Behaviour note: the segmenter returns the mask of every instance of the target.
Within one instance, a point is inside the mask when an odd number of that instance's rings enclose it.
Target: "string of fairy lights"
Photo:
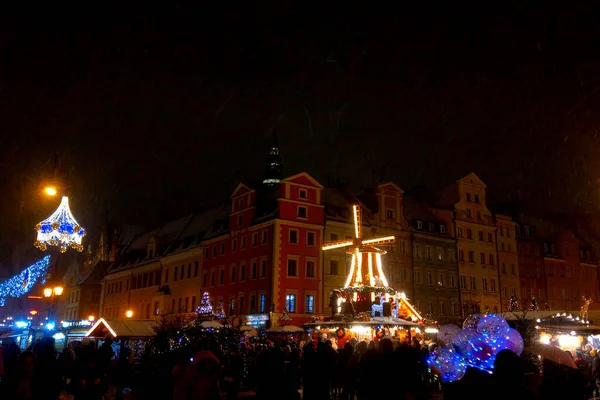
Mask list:
[[[33,288],[36,283],[45,283],[49,265],[50,263],[50,255],[44,257],[40,260],[26,268],[16,275],[4,282],[0,284],[0,306],[4,306],[7,297],[12,297],[14,298],[22,296],[26,294]]]

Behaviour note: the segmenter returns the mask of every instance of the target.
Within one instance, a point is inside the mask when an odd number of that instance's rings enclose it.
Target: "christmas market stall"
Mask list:
[[[405,295],[391,288],[383,271],[382,256],[388,253],[380,247],[395,244],[395,236],[365,239],[362,234],[361,207],[353,204],[354,238],[326,243],[323,247],[324,251],[341,248],[347,248],[347,254],[351,257],[350,270],[343,288],[332,291],[329,301],[332,314],[329,318],[319,317],[304,325],[314,339],[325,335],[329,339],[335,339],[339,346],[354,338],[358,340],[376,340],[386,337],[410,340],[412,336],[418,336],[424,328],[424,319]]]
[[[143,353],[148,340],[154,337],[156,333],[154,328],[158,322],[151,320],[107,320],[100,318],[88,331],[85,335],[85,338],[90,338],[96,340],[98,347],[108,338],[112,339],[112,344],[115,360],[119,355],[121,350],[125,347],[129,348],[130,352],[130,361],[139,361]]]

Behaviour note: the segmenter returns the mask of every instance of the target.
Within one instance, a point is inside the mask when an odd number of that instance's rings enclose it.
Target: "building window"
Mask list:
[[[456,276],[452,275],[450,277],[450,285],[453,289],[455,286],[455,277]]]
[[[400,240],[400,251],[403,253],[405,253],[406,249],[406,243],[403,239],[401,242]]]
[[[472,231],[469,227],[467,230],[467,239],[471,240],[473,239],[472,232]]]
[[[258,233],[253,233],[252,236],[252,246],[257,246],[258,242]]]
[[[174,281],[177,281],[178,279],[178,268],[180,267],[176,266],[174,268]]]
[[[299,198],[302,199],[307,199],[307,190],[303,189],[299,189]]]
[[[212,250],[212,256],[215,257],[216,257],[217,254],[216,245],[213,245]]]
[[[515,225],[516,234],[519,235],[520,235],[520,225],[518,224]]]
[[[527,226],[522,227],[524,228],[524,234],[525,236],[529,236],[529,227]]]
[[[428,301],[428,309],[429,313],[434,314],[434,311],[432,301]]]
[[[246,279],[246,266],[245,264],[241,264],[240,269],[240,279],[241,281],[245,281]]]
[[[468,258],[470,263],[474,263],[474,253],[473,251],[469,251],[468,254]]]
[[[457,227],[457,236],[462,238],[463,236],[463,228],[461,227]]]
[[[431,248],[430,246],[426,246],[426,254],[427,260],[431,260]]]
[[[479,196],[478,194],[474,194],[475,202],[478,203],[479,203]]]
[[[265,311],[265,294],[260,294],[259,299],[259,311],[260,313],[264,313]]]
[[[314,313],[314,296],[312,295],[306,295],[306,299],[305,312],[308,313]]]
[[[339,262],[336,260],[330,260],[330,275],[339,275]]]
[[[478,232],[479,239],[480,241],[484,241],[484,233],[481,231]]]
[[[430,222],[429,224],[428,222],[428,230],[431,232],[433,232],[434,228],[434,224]]]
[[[390,220],[394,220],[394,210],[392,209],[387,209],[386,212],[386,219]]]
[[[476,213],[476,218],[479,220],[483,219],[482,218],[481,211],[477,210]]]
[[[470,279],[470,289],[472,290],[476,290],[476,279],[477,278],[473,277],[468,278]]]
[[[462,290],[466,290],[467,289],[466,278],[466,277],[461,275],[460,278],[460,287]]]
[[[306,261],[306,277],[313,278],[314,278],[316,274],[315,271],[316,268],[315,263],[314,261]]]
[[[338,235],[333,233],[331,233],[330,236],[330,241],[338,241],[339,239]]]
[[[467,192],[466,195],[466,199],[467,201],[471,201],[471,193]]]
[[[255,312],[255,304],[256,300],[255,296],[251,296],[250,305],[250,314],[254,314]]]
[[[438,286],[444,286],[443,274],[439,273],[438,276]]]
[[[455,316],[457,311],[457,307],[456,303],[452,303],[451,306],[451,312],[453,316]]]
[[[442,302],[440,302],[440,315],[445,315],[445,304],[442,300]]]
[[[192,296],[191,309],[190,311],[193,312],[195,312],[196,308],[196,296]]]
[[[220,255],[224,255],[225,253],[225,243],[221,243],[220,248]]]
[[[224,284],[224,271],[222,268],[220,271],[219,284],[222,285]]]
[[[297,210],[297,214],[298,218],[302,218],[306,219],[307,217],[307,208],[303,206],[298,206]]]
[[[185,265],[181,265],[180,274],[180,280],[183,280],[184,279]],[[144,286],[146,286],[145,284]]]
[[[187,297],[185,298],[184,307],[184,312],[188,312],[189,310],[189,297]]]
[[[472,209],[468,208],[467,207],[466,212],[467,217],[471,217],[471,210]]]
[[[239,226],[243,225],[243,214],[239,214],[241,215],[238,215],[237,221],[237,225]]]
[[[465,261],[464,254],[464,250],[460,249],[462,250],[459,250],[459,260],[461,261]]]
[[[441,248],[437,248],[437,255],[438,261],[443,262],[443,250]]]
[[[490,265],[494,265],[495,261],[494,259],[494,255],[490,254],[489,255],[489,263]]]
[[[440,225],[440,232],[441,234],[445,234],[446,233],[446,229],[445,225]]]
[[[414,253],[415,257],[419,258],[420,256],[420,252],[419,245],[417,242],[414,246]]]
[[[199,265],[198,261],[195,261],[194,264],[194,277],[198,277],[199,271]]]
[[[542,269],[538,268],[536,270],[536,276],[537,278],[541,278],[541,270]],[[584,274],[584,279],[585,277],[585,270],[583,270]]]
[[[491,232],[488,232],[488,241],[489,243],[493,243],[493,236]]]
[[[510,228],[506,228],[506,235],[509,239],[511,236],[511,230]]]
[[[230,300],[229,309],[229,315],[233,315],[235,312],[235,298],[231,298]]]
[[[484,291],[488,291],[488,283],[487,278],[483,277],[485,278],[482,278],[482,290]]]
[[[297,275],[297,260],[295,259],[288,259],[287,272],[287,276],[292,277],[296,277]]]
[[[516,275],[516,271],[515,266],[514,264],[511,264],[511,273],[512,275]]]
[[[292,313],[296,312],[296,295],[294,294],[286,294],[286,308],[288,312]]]
[[[504,275],[505,274],[507,273],[506,269],[506,265],[507,264],[503,263],[501,265],[501,271]]]
[[[427,272],[426,276],[427,278],[427,283],[428,285],[432,285],[432,276],[431,272]]]
[[[417,221],[417,229],[423,229],[423,225],[422,221]]]
[[[204,255],[205,259],[209,259],[209,248],[207,247],[206,246]]]
[[[289,232],[289,243],[294,244],[298,244],[298,230],[292,229],[290,229]]]
[[[191,268],[191,263],[188,263],[187,276],[188,279],[191,278],[192,269]]]
[[[176,311],[175,306],[176,300],[174,299],[172,299],[171,310],[171,312],[175,313]]]
[[[507,288],[505,285],[503,288],[503,296],[506,297],[508,296]]]
[[[216,274],[214,270],[211,274],[211,286],[215,286],[215,274]]]
[[[421,284],[421,275],[419,271],[416,271],[415,274],[415,279],[416,283]]]
[[[231,282],[236,282],[236,269],[237,268],[233,267],[231,269],[231,276],[230,278]]]
[[[511,290],[511,292],[512,296],[516,296],[516,287],[512,287]]]
[[[252,279],[256,279],[257,277],[257,265],[256,261],[252,261],[251,268],[251,277]]]
[[[167,284],[169,280],[169,270],[167,267],[165,270],[165,277],[164,281],[166,285]]]
[[[307,233],[307,245],[310,246],[314,246],[315,244],[315,232],[309,231]]]
[[[239,248],[243,249],[241,250],[246,249],[247,241],[247,237],[245,236],[244,235],[241,239],[241,247]]]
[[[408,270],[405,268],[403,268],[402,271],[402,280],[405,282],[409,281],[408,280]]]
[[[264,230],[262,233],[262,239],[261,243],[264,244],[267,242],[267,232],[268,234],[267,230]]]
[[[267,260],[263,260],[261,263],[261,277],[266,277],[267,271]]]
[[[231,250],[233,252],[237,251],[237,239],[232,239]]]

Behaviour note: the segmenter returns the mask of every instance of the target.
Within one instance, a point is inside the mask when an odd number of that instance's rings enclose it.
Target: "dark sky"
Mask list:
[[[45,200],[38,191],[53,174],[53,154],[59,153],[58,177],[67,184],[75,216],[86,228],[96,230],[105,212],[113,222],[153,226],[163,221],[226,200],[238,182],[261,179],[271,133],[276,127],[285,161],[286,176],[305,170],[323,182],[346,181],[356,190],[390,179],[406,189],[423,183],[438,188],[474,170],[488,185],[490,195],[497,201],[514,201],[541,214],[559,211],[597,211],[599,179],[600,45],[598,7],[537,8],[509,3],[486,4],[487,8],[460,7],[457,2],[443,9],[434,1],[418,7],[372,8],[345,3],[299,8],[279,4],[207,6],[203,1],[194,6],[170,4],[162,8],[125,1],[117,6],[59,9],[55,8],[0,11],[0,192],[0,261],[5,265],[26,253],[33,258],[34,225],[54,209],[58,200]]]

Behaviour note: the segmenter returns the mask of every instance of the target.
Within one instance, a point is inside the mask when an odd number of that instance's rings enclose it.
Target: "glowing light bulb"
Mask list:
[[[45,297],[51,297],[52,293],[52,289],[50,288],[45,288],[43,292]]]
[[[127,318],[131,318],[133,315],[133,311],[129,310],[127,311],[126,312],[126,316]]]
[[[62,295],[64,288],[60,286],[56,286],[55,288],[54,286],[54,293],[57,297],[58,296]]]
[[[46,187],[44,190],[45,194],[49,196],[55,196],[57,194],[57,190],[53,187]]]

